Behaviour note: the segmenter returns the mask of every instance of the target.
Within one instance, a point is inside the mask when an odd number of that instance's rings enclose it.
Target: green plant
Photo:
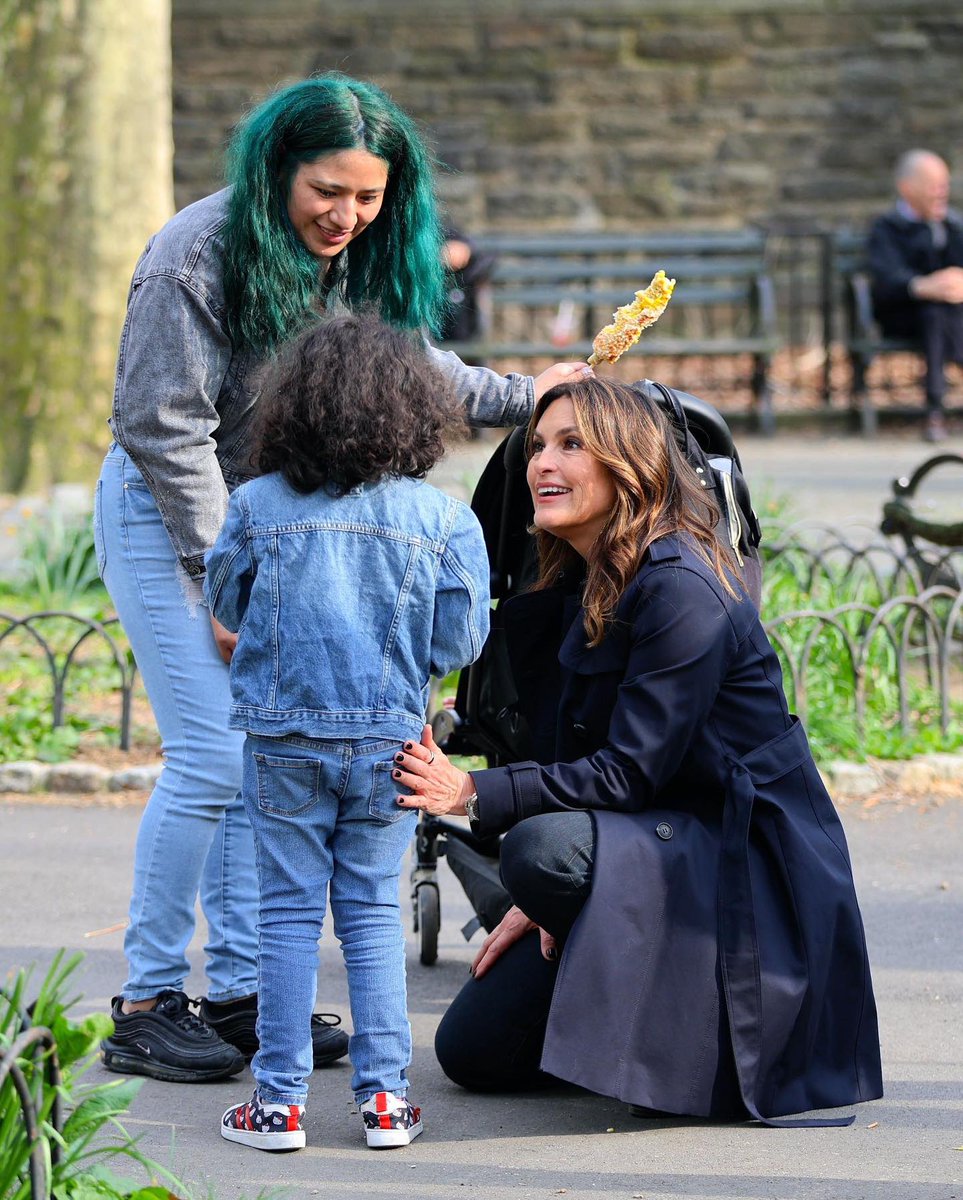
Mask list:
[[[165,1169],[142,1154],[118,1119],[129,1107],[142,1081],[116,1080],[101,1084],[84,1083],[83,1076],[96,1058],[99,1042],[113,1030],[109,1016],[96,1014],[74,1022],[67,1014],[78,998],[66,996],[69,978],[83,957],[78,954],[67,957],[61,949],[41,983],[36,999],[28,1009],[26,999],[30,970],[19,970],[0,994],[0,1062],[25,1030],[45,1028],[53,1035],[57,1049],[28,1048],[16,1057],[38,1119],[38,1140],[30,1141],[22,1103],[9,1073],[0,1086],[0,1200],[26,1200],[31,1196],[30,1155],[39,1145],[46,1196],[58,1200],[174,1200],[170,1187],[183,1191],[183,1185]],[[133,1188],[110,1173],[106,1165],[122,1159],[135,1163],[152,1179],[152,1186]],[[63,1114],[58,1128],[57,1101]],[[60,1076],[50,1068],[57,1062]]]
[[[856,679],[850,651],[840,630],[818,618],[799,616],[779,624],[775,632],[792,707],[799,706],[800,697],[792,696],[790,663],[799,662],[808,638],[814,637],[805,666],[806,716],[807,734],[818,762],[837,757],[860,760],[868,756],[899,760],[930,751],[948,751],[963,745],[963,707],[950,703],[952,721],[945,735],[940,726],[940,698],[919,657],[898,656],[885,630],[879,629],[867,649],[862,668],[865,681],[865,705],[861,727],[856,715]],[[860,647],[871,616],[887,598],[872,572],[857,565],[846,571],[823,568],[809,579],[807,556],[795,557],[790,552],[768,563],[764,571],[763,617],[768,620],[803,611],[827,612],[848,604],[855,606],[836,615],[840,627],[846,630],[854,646]],[[894,612],[890,625],[901,638],[908,610]],[[908,730],[901,722],[901,697],[909,715]],[[922,621],[915,627],[922,636]]]
[[[80,743],[81,734],[90,724],[81,718],[68,716],[64,725],[53,729],[49,704],[17,693],[8,696],[5,710],[0,713],[0,762],[7,762],[34,759],[47,763],[58,763],[69,759]]]
[[[41,607],[71,609],[80,598],[104,594],[99,575],[91,521],[66,520],[57,509],[52,509],[44,522],[37,522],[27,528],[20,547],[21,569],[19,587],[33,594]]]

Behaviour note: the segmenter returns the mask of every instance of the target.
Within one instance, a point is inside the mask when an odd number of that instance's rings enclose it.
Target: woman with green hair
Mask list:
[[[282,88],[253,110],[236,130],[228,155],[228,187],[181,210],[149,243],[135,268],[120,346],[111,426],[113,437],[96,490],[95,531],[101,572],[132,646],[163,739],[164,767],[144,812],[135,850],[133,891],[125,947],[129,977],[113,1004],[114,1034],[102,1044],[108,1069],[169,1080],[202,1081],[233,1076],[257,1049],[256,936],[257,888],[251,830],[239,799],[242,734],[227,727],[230,696],[228,666],[236,638],[208,616],[201,591],[205,557],[221,527],[230,490],[252,475],[250,439],[262,364],[292,337],[334,308],[371,309],[395,326],[435,331],[445,307],[441,244],[430,157],[412,121],[378,87],[331,73]],[[524,424],[541,392],[588,369],[583,363],[558,364],[535,379],[474,368],[432,349],[475,425]],[[198,892],[208,924],[207,995],[193,1012],[184,989]],[[311,1022],[315,1065],[333,1062],[348,1052],[338,1019],[317,1013]]]

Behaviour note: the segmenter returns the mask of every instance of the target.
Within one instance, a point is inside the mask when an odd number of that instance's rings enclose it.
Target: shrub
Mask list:
[[[37,1137],[31,1138],[13,1072],[7,1073],[0,1084],[0,1200],[25,1200],[32,1195],[31,1156],[39,1156],[46,1196],[64,1200],[177,1200],[169,1187],[183,1191],[183,1185],[167,1171],[143,1155],[118,1119],[128,1108],[142,1082],[118,1079],[102,1084],[84,1083],[83,1076],[96,1059],[99,1042],[113,1030],[109,1016],[96,1014],[74,1022],[67,1013],[77,999],[65,996],[69,978],[83,957],[78,954],[68,957],[60,950],[40,986],[36,1000],[27,1007],[25,998],[31,972],[20,970],[0,993],[0,1064],[9,1065],[11,1050],[19,1038],[22,1051],[14,1057],[38,1119]],[[109,1172],[106,1165],[121,1160],[137,1163],[153,1184],[133,1189]],[[23,1046],[23,1034],[43,1028],[52,1034],[56,1049]]]

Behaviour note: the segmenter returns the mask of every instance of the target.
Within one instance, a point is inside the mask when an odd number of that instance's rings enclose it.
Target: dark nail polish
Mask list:
[[[402,763],[404,759],[404,755],[401,753],[395,754],[395,762]]]
[[[397,780],[401,778],[401,770],[393,770],[392,774],[393,778]]]
[[[411,751],[413,744],[410,742],[406,742],[403,746],[405,751]]]
[[[473,978],[475,972],[474,965],[470,964],[468,967],[468,972]]]
[[[558,956],[556,947],[549,947],[546,951],[546,958],[550,961],[555,961]]]
[[[404,799],[401,797],[397,797],[396,799],[396,803],[399,807],[404,805]]]

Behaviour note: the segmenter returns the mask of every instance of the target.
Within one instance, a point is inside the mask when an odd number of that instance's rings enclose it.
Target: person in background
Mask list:
[[[339,316],[311,329],[286,350],[263,399],[257,465],[264,474],[233,492],[224,526],[207,559],[206,591],[214,617],[239,636],[231,666],[231,727],[245,731],[243,798],[254,832],[260,898],[258,973],[260,1047],[251,1065],[257,1087],[251,1099],[224,1112],[220,1131],[226,1139],[264,1150],[297,1149],[306,1144],[302,1121],[312,1063],[311,1029],[321,932],[327,894],[346,966],[352,1018],[352,1086],[370,1148],[405,1146],[422,1131],[420,1111],[407,1098],[411,1041],[405,987],[405,942],[398,899],[401,863],[416,825],[416,814],[398,808],[391,774],[397,742],[422,734],[431,674],[441,677],[477,659],[489,629],[489,567],[482,530],[470,508],[424,483],[424,475],[442,455],[445,428],[463,426],[463,409],[418,340],[371,317]]]
[[[130,642],[161,734],[165,764],[142,817],[135,850],[132,897],[124,947],[129,974],[112,1007],[114,1031],[101,1047],[108,1070],[174,1081],[203,1082],[236,1075],[257,1049],[257,888],[251,827],[241,802],[242,734],[227,727],[230,698],[228,666],[237,637],[209,615],[203,595],[204,558],[220,531],[231,490],[252,476],[251,432],[264,364],[327,310],[368,308],[399,328],[435,331],[445,306],[444,280],[432,161],[413,122],[383,91],[335,72],[283,87],[255,107],[237,127],[227,152],[229,186],[181,210],[150,240],[134,271],[119,349],[109,448],[95,492],[94,530],[99,568]],[[429,351],[474,424],[501,426],[525,422],[542,390],[589,368],[583,363],[555,365],[536,379],[467,367],[452,354]],[[208,925],[206,997],[191,1003],[184,991],[197,893]],[[348,1052],[348,1040],[333,1018],[317,1013],[312,1025],[315,1066],[338,1060]]]
[[[448,304],[439,333],[439,343],[469,341],[482,335],[484,330],[484,290],[497,260],[493,254],[482,252],[472,240],[454,226],[445,226],[443,233],[443,262],[447,275],[447,296]],[[466,356],[466,360],[482,366],[478,358]]]
[[[924,351],[926,419],[923,436],[934,443],[946,439],[947,429],[943,405],[946,383],[944,369],[947,362],[963,364],[963,216],[949,208],[950,172],[945,160],[928,150],[916,149],[903,154],[896,165],[895,181],[898,198],[895,208],[878,218],[871,227],[868,245],[874,315],[885,337],[920,340]]]

